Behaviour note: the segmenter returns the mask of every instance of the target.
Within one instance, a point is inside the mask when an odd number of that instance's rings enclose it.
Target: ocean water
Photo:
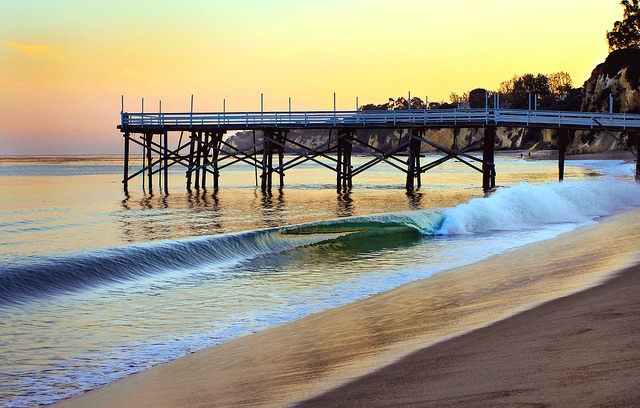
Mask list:
[[[222,170],[220,190],[185,191],[184,174],[177,168],[170,173],[170,195],[142,191],[143,179],[133,180],[128,197],[122,193],[120,158],[84,158],[0,159],[0,355],[0,406],[43,406],[203,348],[363,298],[448,269],[468,264],[525,244],[554,237],[600,218],[640,205],[640,188],[633,180],[634,165],[616,161],[568,161],[563,184],[557,182],[557,163],[506,157],[496,161],[499,188],[487,198],[479,187],[482,176],[461,163],[449,163],[424,175],[422,189],[407,194],[402,173],[382,164],[355,178],[352,192],[338,194],[334,189],[334,174],[312,163],[287,172],[285,187],[265,194],[255,187],[255,173],[249,166],[237,165]]]

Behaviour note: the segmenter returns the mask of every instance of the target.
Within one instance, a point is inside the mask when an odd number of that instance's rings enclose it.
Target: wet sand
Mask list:
[[[300,408],[323,407],[426,407],[520,407],[574,406],[587,407],[631,407],[640,406],[640,276],[640,265],[628,269],[605,284],[542,305],[486,327],[416,352],[393,364],[299,405]]]
[[[626,406],[638,396],[636,379],[640,377],[640,332],[639,279],[635,268],[609,281],[614,274],[639,263],[637,244],[640,238],[640,211],[636,209],[554,239],[513,250],[479,263],[452,270],[346,306],[323,312],[178,359],[58,404],[63,407],[149,407],[288,406],[316,397],[302,406],[447,406],[500,406],[559,405]]]

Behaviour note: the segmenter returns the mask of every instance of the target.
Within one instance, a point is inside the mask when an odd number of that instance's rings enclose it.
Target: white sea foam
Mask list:
[[[585,182],[571,182],[537,185],[523,183],[510,188],[500,189],[490,197],[475,199],[447,210],[445,214],[445,220],[437,234],[443,235],[484,233],[482,232],[528,229],[547,224],[586,222],[596,217],[610,215],[633,206],[640,205],[640,186],[636,183],[614,180]]]

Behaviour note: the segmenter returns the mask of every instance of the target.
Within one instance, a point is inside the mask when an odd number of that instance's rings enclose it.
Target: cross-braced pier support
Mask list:
[[[349,129],[343,129],[338,132],[336,174],[336,188],[338,192],[347,191],[352,188],[353,167],[351,159],[352,155],[353,145],[355,137],[355,130]]]
[[[168,148],[168,133],[165,129],[162,133],[144,133],[140,135],[139,139],[133,138],[129,132],[124,132],[124,171],[123,184],[125,193],[128,194],[128,181],[140,174],[143,178],[143,189],[147,188],[150,193],[153,191],[153,175],[158,173],[161,188],[168,194],[168,167],[176,161],[172,158],[172,163],[169,163],[170,156],[177,155],[177,151],[170,151]],[[132,142],[142,147],[142,168],[133,174],[129,175],[130,146]],[[159,141],[154,143],[154,135],[159,134]],[[157,154],[157,160],[154,160],[154,154]]]
[[[212,132],[206,131],[204,132],[191,132],[190,141],[190,145],[189,162],[186,176],[187,180],[187,189],[190,189],[193,181],[194,188],[197,190],[201,188],[206,190],[207,178],[208,173],[213,175],[213,183],[214,189],[218,189],[219,185],[219,159],[222,142],[222,138],[226,132],[222,131],[216,131]]]
[[[265,129],[264,131],[263,154],[262,162],[261,189],[264,191],[269,191],[272,187],[273,182],[272,177],[274,172],[278,172],[279,176],[280,187],[284,186],[284,178],[283,161],[286,138],[288,131]],[[274,153],[278,153],[278,168],[273,168],[273,159]]]

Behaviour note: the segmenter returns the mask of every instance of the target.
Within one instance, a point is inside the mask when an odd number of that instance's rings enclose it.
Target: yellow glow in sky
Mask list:
[[[333,92],[337,94],[338,109],[355,109],[356,96],[361,104],[386,102],[389,97],[412,95],[433,101],[448,101],[450,92],[461,94],[478,87],[497,89],[500,83],[518,74],[568,72],[579,87],[608,53],[604,34],[623,16],[618,0],[539,0],[531,3],[500,0],[471,1],[419,0],[239,0],[179,1],[154,0],[91,2],[76,0],[4,0],[0,2],[0,154],[36,154],[121,153],[122,138],[117,129],[122,94],[125,98],[125,110],[138,111],[143,97],[147,107],[156,107],[161,99],[164,111],[187,111],[193,93],[196,110],[219,111],[225,98],[227,111],[260,110],[260,93],[264,94],[265,110],[287,110],[289,97],[294,110],[333,109]]]

